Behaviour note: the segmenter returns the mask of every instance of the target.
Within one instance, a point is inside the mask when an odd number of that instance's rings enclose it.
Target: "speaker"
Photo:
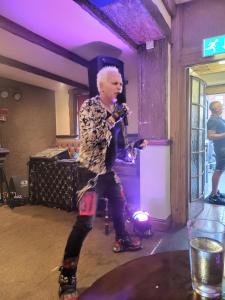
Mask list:
[[[97,56],[89,62],[88,73],[89,87],[90,97],[94,97],[95,96],[99,93],[97,87],[97,74],[99,70],[106,66],[113,66],[117,67],[122,77],[123,83],[123,89],[121,94],[119,94],[117,98],[119,103],[123,103],[126,102],[125,80],[124,77],[124,63],[118,59],[111,57],[101,56]]]
[[[10,179],[9,183],[9,187],[11,202],[10,207],[11,205],[11,207],[24,205],[28,199],[28,181],[27,177],[23,176],[12,176]]]

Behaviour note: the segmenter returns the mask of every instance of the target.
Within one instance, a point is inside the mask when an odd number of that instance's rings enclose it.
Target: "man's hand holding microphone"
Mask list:
[[[110,129],[114,127],[116,123],[120,121],[126,117],[129,113],[129,109],[127,105],[128,104],[123,103],[122,104],[118,104],[116,105],[114,110],[111,115],[111,116],[108,117],[106,121],[109,126]]]
[[[110,117],[107,118],[107,122],[110,129],[114,127],[116,123],[120,121],[128,116],[130,112],[129,108],[126,103],[121,103],[123,104],[116,104],[115,108]],[[136,149],[141,150],[146,147],[149,143],[148,140],[144,139],[139,139],[133,144],[133,148]]]

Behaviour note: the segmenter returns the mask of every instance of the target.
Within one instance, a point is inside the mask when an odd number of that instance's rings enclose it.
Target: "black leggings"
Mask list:
[[[124,209],[125,199],[123,193],[122,187],[120,183],[116,181],[114,172],[110,172],[99,176],[95,190],[97,194],[97,199],[104,197],[108,198],[111,211],[113,224],[115,229],[116,239],[124,238],[126,234],[125,230],[124,217]],[[74,258],[78,261],[79,256],[83,242],[88,233],[92,229],[94,218],[94,216],[88,216],[78,215],[76,221],[68,238],[64,254],[64,260],[70,258]]]

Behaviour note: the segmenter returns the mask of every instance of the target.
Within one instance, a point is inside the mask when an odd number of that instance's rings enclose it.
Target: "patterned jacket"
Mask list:
[[[80,147],[79,162],[85,167],[91,171],[97,174],[104,173],[106,172],[105,161],[106,156],[107,148],[110,144],[112,136],[111,132],[108,125],[106,121],[107,117],[107,111],[101,102],[99,96],[97,96],[86,100],[82,105],[80,111]],[[128,144],[126,136],[127,135],[123,134],[123,139],[122,144],[124,149],[128,148]],[[122,121],[121,125],[124,134],[125,133],[125,127]]]

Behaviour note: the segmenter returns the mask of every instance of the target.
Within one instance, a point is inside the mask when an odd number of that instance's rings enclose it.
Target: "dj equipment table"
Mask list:
[[[69,159],[64,159],[60,160],[56,159],[35,158],[31,158],[29,162],[29,201],[33,204],[40,204],[45,205],[50,207],[54,207],[62,209],[69,211],[75,209],[76,202],[77,180],[77,164],[75,160]]]

